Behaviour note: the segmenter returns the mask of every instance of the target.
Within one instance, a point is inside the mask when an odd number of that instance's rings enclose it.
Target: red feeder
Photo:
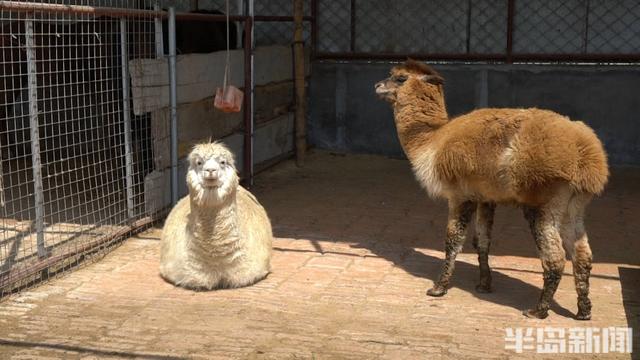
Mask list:
[[[217,88],[214,100],[214,107],[226,113],[240,112],[244,96],[243,92],[233,85],[228,85],[228,81],[230,70],[229,45],[229,0],[226,0],[226,13],[227,17],[226,21],[227,33],[227,39],[226,60],[223,84],[222,88]]]
[[[240,112],[244,96],[243,92],[236,87],[232,85],[227,86],[222,88],[217,88],[215,97],[214,102],[214,107],[224,112],[229,113],[236,112]]]

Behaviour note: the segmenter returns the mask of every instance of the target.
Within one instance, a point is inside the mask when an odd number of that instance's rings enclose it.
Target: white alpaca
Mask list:
[[[250,285],[262,279],[269,273],[272,248],[272,228],[266,212],[253,195],[239,185],[232,153],[223,145],[218,143],[197,144],[188,157],[189,163],[187,178],[189,194],[180,200],[167,217],[161,239],[160,275],[166,280],[176,285],[193,289],[209,289],[227,287],[232,288]]]

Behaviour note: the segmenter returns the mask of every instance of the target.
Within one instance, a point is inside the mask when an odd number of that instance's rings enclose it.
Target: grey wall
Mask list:
[[[445,78],[445,91],[448,110],[451,116],[459,115],[480,107],[531,107],[546,108],[585,122],[593,128],[605,145],[612,164],[640,164],[640,66],[586,66],[510,65],[458,65],[448,64],[434,66]],[[320,62],[314,63],[310,87],[310,105],[309,142],[319,148],[345,152],[380,154],[395,157],[404,157],[397,138],[390,106],[375,96],[373,85],[388,75],[392,63],[345,63]]]

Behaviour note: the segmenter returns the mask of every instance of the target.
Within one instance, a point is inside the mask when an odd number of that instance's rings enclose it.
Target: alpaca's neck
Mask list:
[[[413,158],[418,149],[431,139],[437,130],[448,122],[448,117],[443,94],[439,91],[430,93],[422,92],[413,92],[399,96],[394,108],[394,116],[399,139],[404,150],[409,159]]]
[[[237,247],[239,239],[236,198],[235,193],[232,194],[220,204],[205,206],[198,206],[192,199],[191,204],[191,213],[189,221],[190,230],[194,238],[193,245],[199,248],[198,253],[210,257],[224,257],[232,255]]]

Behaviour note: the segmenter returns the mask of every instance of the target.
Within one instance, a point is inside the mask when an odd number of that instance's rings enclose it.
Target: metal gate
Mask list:
[[[144,211],[144,177],[151,169],[149,116],[133,116],[130,106],[127,66],[129,59],[155,57],[154,18],[132,16],[131,12],[144,8],[141,1],[93,1],[93,5],[120,9],[129,16],[102,15],[80,5],[74,14],[58,11],[66,5],[19,2],[3,2],[0,12],[0,52],[2,68],[0,75],[0,163],[2,176],[0,186],[0,297],[37,281],[52,277],[87,259],[104,255],[105,251],[124,236],[151,222],[157,216]],[[28,12],[20,6],[32,7]]]

